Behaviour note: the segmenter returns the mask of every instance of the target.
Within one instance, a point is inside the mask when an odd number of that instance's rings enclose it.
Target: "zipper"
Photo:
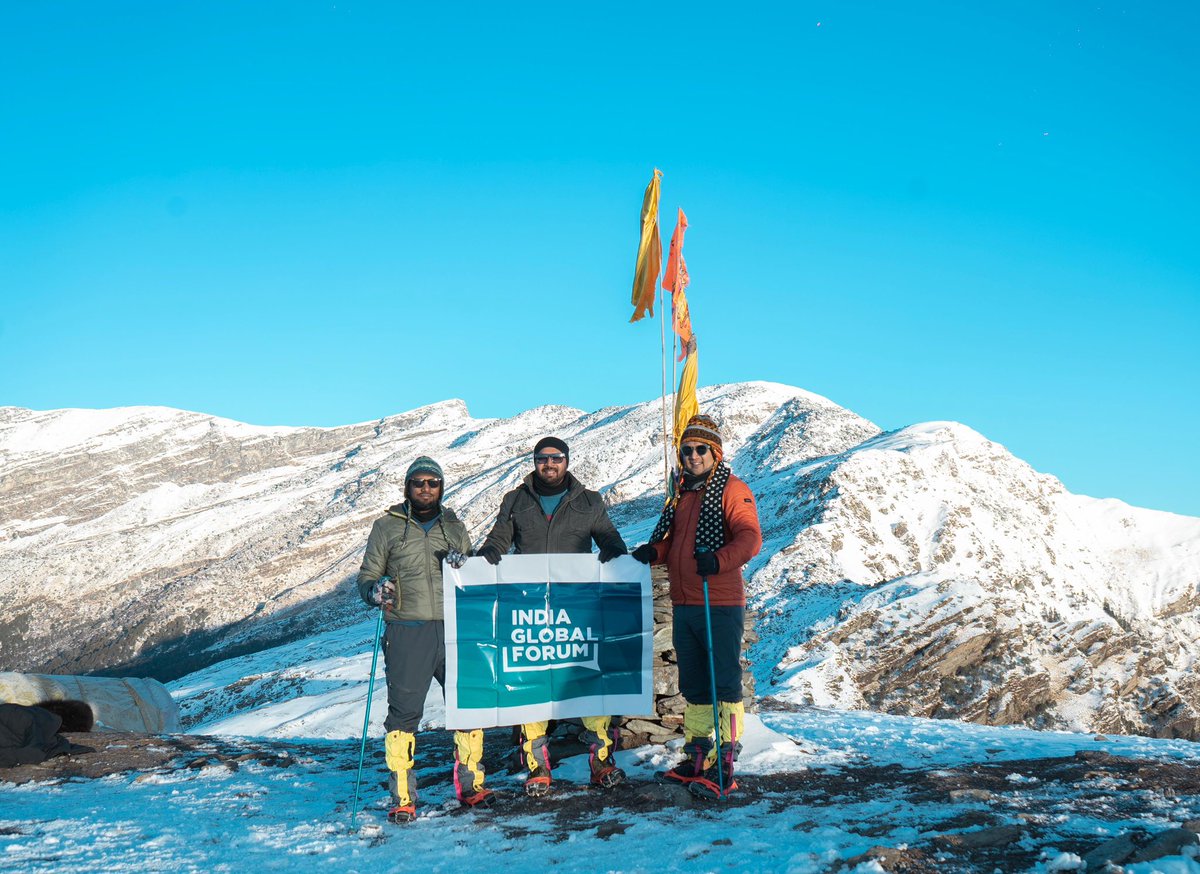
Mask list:
[[[572,499],[572,491],[568,485],[567,491],[559,503],[550,519],[547,522],[547,533],[546,540],[547,552],[552,554],[556,552],[555,550],[550,548],[551,544],[550,539],[551,530],[555,519],[564,508],[568,501]],[[527,490],[532,493],[535,503],[541,511],[541,504],[536,492],[530,485]],[[545,514],[541,512],[543,518]]]

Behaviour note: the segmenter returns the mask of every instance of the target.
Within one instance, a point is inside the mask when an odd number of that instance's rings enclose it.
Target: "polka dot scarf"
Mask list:
[[[705,487],[699,516],[695,541],[697,549],[706,548],[714,552],[725,544],[722,502],[723,494],[731,472],[729,465],[723,462],[714,466]],[[668,501],[662,512],[649,542],[654,543],[662,541],[670,531],[681,489],[677,486],[675,490],[675,496]]]

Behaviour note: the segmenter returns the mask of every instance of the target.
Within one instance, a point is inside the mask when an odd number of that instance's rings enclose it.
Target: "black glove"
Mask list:
[[[502,555],[499,549],[495,545],[484,547],[478,554],[485,558],[491,565],[499,565]]]
[[[645,564],[650,564],[657,558],[657,549],[652,545],[647,543],[639,546],[632,551],[632,557],[638,561]]]
[[[697,572],[700,576],[705,577],[715,575],[719,573],[719,562],[716,553],[711,551],[706,550],[695,553]]]
[[[606,563],[616,557],[629,554],[627,550],[623,545],[619,547],[600,547],[598,559],[602,563]]]

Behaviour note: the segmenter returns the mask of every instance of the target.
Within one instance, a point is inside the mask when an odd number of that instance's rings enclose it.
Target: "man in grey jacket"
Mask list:
[[[385,748],[393,805],[388,818],[395,823],[410,822],[416,815],[416,782],[413,770],[416,733],[432,678],[445,685],[445,642],[441,560],[459,568],[471,548],[465,525],[442,502],[444,479],[440,465],[424,455],[411,464],[406,474],[405,501],[390,508],[372,527],[357,582],[362,600],[385,611],[384,655],[388,690]],[[490,806],[495,796],[484,787],[483,730],[455,731],[454,783],[459,801],[466,806]]]
[[[534,447],[534,471],[526,476],[521,486],[507,493],[502,501],[495,523],[478,554],[495,566],[510,549],[523,554],[590,553],[594,541],[599,549],[599,561],[606,562],[617,556],[627,554],[627,547],[609,517],[603,500],[597,492],[588,490],[568,471],[569,447],[557,437],[544,437]],[[626,774],[614,763],[619,734],[611,725],[612,716],[583,717],[584,739],[590,744],[591,783],[604,788],[611,788],[624,780]],[[552,769],[547,742],[548,721],[524,723],[522,746],[528,771],[524,788],[529,795],[542,796],[550,790]]]

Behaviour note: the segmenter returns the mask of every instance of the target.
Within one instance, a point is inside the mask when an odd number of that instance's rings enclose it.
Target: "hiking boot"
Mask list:
[[[689,758],[680,763],[659,775],[665,782],[678,783],[687,785],[694,781],[699,775],[696,768],[694,760]]]
[[[389,810],[388,817],[389,822],[397,824],[406,824],[412,822],[416,817],[415,804],[410,804],[404,805],[399,805],[394,807]]]
[[[496,799],[495,793],[491,790],[487,789],[482,789],[479,791],[462,798],[460,803],[465,807],[483,809],[492,807]]]
[[[736,781],[731,775],[725,780],[726,786],[723,792],[717,783],[716,768],[711,768],[701,776],[694,778],[688,785],[688,790],[695,796],[708,800],[715,800],[727,797],[739,787]]]
[[[531,797],[542,797],[546,795],[550,792],[552,781],[550,772],[542,767],[538,766],[527,774],[524,786],[526,794]]]
[[[715,762],[695,777],[688,785],[689,791],[695,796],[706,799],[713,800],[727,797],[738,788],[734,775],[735,764],[735,745],[726,744],[721,746],[721,771],[720,778],[723,778],[723,786],[718,783],[718,769]]]
[[[606,762],[595,762],[592,767],[591,784],[604,789],[610,789],[625,781],[626,775],[622,769]]]
[[[671,783],[690,784],[704,773],[706,760],[712,749],[712,741],[707,738],[696,738],[686,743],[682,750],[687,757],[667,771],[658,775],[665,782]]]

